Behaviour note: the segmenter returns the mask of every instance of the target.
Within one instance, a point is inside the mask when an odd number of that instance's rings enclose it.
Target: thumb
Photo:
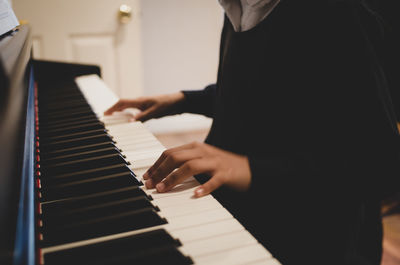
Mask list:
[[[114,112],[123,110],[130,107],[133,108],[138,108],[141,106],[141,102],[137,100],[129,100],[121,99],[116,103],[104,112],[104,115],[110,115]]]
[[[221,180],[217,176],[213,176],[211,179],[196,189],[195,190],[194,192],[196,197],[198,198],[209,194],[218,188],[223,184]]]
[[[126,103],[124,101],[120,100],[104,112],[104,115],[111,115],[113,112],[121,110],[125,108]]]
[[[155,112],[156,108],[155,107],[151,107],[151,108],[145,110],[141,112],[140,112],[136,115],[134,117],[135,120],[143,122],[155,117]]]

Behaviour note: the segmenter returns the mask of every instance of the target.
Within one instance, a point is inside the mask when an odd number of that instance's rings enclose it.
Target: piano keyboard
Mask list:
[[[152,189],[147,189],[143,184],[142,175],[156,160],[165,149],[162,145],[146,128],[141,122],[129,122],[129,111],[109,116],[103,117],[103,112],[115,103],[118,99],[97,76],[86,76],[76,79],[78,86],[74,84],[54,90],[39,90],[39,107],[37,119],[38,146],[37,169],[38,213],[39,264],[51,265],[56,264],[185,264],[255,264],[276,265],[280,264],[235,218],[210,195],[200,198],[193,198],[193,190],[200,184],[192,177],[168,193],[159,193]]]

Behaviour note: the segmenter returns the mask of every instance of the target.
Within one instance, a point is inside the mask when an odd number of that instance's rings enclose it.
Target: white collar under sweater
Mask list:
[[[220,4],[224,9],[227,16],[231,22],[233,26],[235,31],[239,32],[248,30],[254,27],[260,22],[267,16],[268,16],[273,9],[281,0],[219,0]]]

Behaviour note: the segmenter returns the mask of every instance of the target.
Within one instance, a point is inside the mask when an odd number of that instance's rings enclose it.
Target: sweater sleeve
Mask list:
[[[185,112],[197,114],[201,114],[212,118],[214,115],[215,100],[216,90],[216,84],[210,84],[202,90],[188,90],[182,91],[185,97],[185,100],[181,107],[181,112]]]
[[[394,182],[397,177],[400,170],[389,165],[386,169],[371,167],[359,170],[366,174],[358,174],[361,172],[349,171],[340,173],[336,169],[332,172],[327,171],[323,172],[313,167],[314,162],[306,156],[296,156],[288,155],[285,157],[266,157],[252,156],[248,157],[252,178],[251,185],[248,191],[251,194],[274,200],[278,198],[285,198],[287,194],[293,197],[300,196],[304,198],[312,199],[317,197],[322,198],[337,198],[339,192],[342,199],[351,199],[362,200],[373,197],[380,199],[386,198],[398,192],[398,187],[394,185],[387,185]],[[344,159],[338,158],[332,164],[346,162]],[[373,177],[379,175],[379,178]]]
[[[384,52],[383,57],[383,63],[385,70],[391,95],[398,122],[400,122],[400,72],[399,68],[400,52],[399,47],[400,43],[399,39],[400,31],[400,19],[396,11],[396,9],[391,6],[391,1],[382,1],[381,6],[381,16],[384,24],[384,28],[383,37],[385,46],[383,49]]]
[[[307,168],[306,163],[304,163],[306,159],[301,159],[301,157],[287,154],[273,155],[268,156],[250,156],[248,157],[252,178],[249,193],[254,195],[261,194],[272,199],[285,194],[292,194],[300,191],[296,190],[300,188],[305,192],[302,196],[310,193],[305,191],[304,188],[314,186],[314,180],[312,170],[299,170],[302,168]],[[307,172],[307,176],[306,178],[302,172]]]

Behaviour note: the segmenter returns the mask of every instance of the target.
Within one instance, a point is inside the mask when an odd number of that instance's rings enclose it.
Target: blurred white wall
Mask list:
[[[220,35],[223,19],[223,12],[217,0],[141,0],[142,16],[142,38],[144,81],[144,94],[159,94],[184,89],[199,89],[216,80]]]
[[[141,6],[142,38],[144,86],[144,95],[150,95],[168,93],[183,90],[201,89],[207,85],[216,81],[218,63],[220,35],[223,22],[223,11],[217,0],[141,0]],[[185,114],[147,121],[145,124],[152,132],[158,134],[207,129],[211,124],[211,120],[199,115]]]

